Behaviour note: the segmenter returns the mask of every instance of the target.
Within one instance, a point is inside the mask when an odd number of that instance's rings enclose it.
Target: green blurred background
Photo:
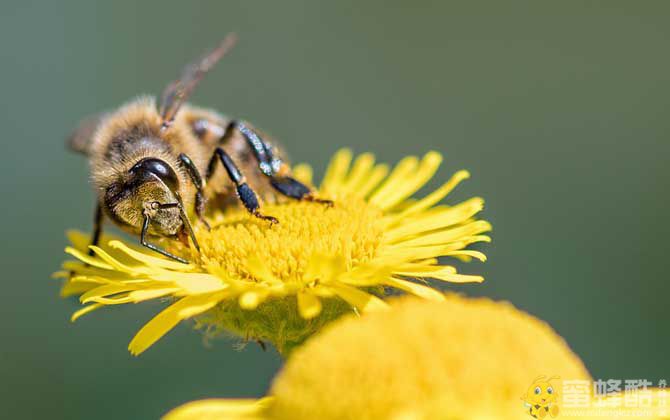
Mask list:
[[[83,115],[116,106],[140,93],[158,93],[183,65],[232,30],[240,35],[239,47],[204,82],[193,100],[254,121],[284,141],[296,161],[309,161],[321,172],[333,152],[343,146],[374,152],[385,162],[435,149],[447,154],[434,186],[458,169],[468,168],[474,177],[458,189],[451,202],[479,194],[488,200],[484,216],[494,223],[493,243],[484,247],[490,261],[463,266],[465,272],[486,274],[486,283],[452,288],[463,293],[505,299],[549,322],[583,359],[595,378],[669,378],[668,277],[670,118],[670,2],[599,1],[579,2],[301,1],[62,2],[10,1],[0,5],[3,161],[1,167],[2,210],[0,337],[0,411],[4,418],[155,418],[182,402],[206,396],[251,397],[263,395],[282,362],[272,350],[264,353],[254,344],[239,352],[225,339],[204,347],[200,335],[182,324],[139,358],[130,357],[125,348],[133,334],[164,305],[158,302],[99,311],[72,325],[67,319],[79,304],[58,298],[59,282],[48,277],[64,259],[65,229],[90,229],[93,202],[84,158],[67,153],[62,141]]]

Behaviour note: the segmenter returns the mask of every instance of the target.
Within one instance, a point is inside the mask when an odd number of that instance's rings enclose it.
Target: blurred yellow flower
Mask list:
[[[60,275],[67,278],[62,290],[62,296],[79,295],[81,302],[89,305],[73,314],[73,320],[100,307],[163,298],[177,300],[145,325],[130,342],[129,349],[134,355],[143,352],[182,320],[196,316],[198,325],[211,332],[228,331],[242,337],[270,341],[283,353],[287,353],[326,323],[352,310],[362,313],[387,308],[382,298],[385,288],[397,289],[431,300],[443,300],[442,293],[430,287],[423,279],[435,279],[450,282],[481,282],[483,277],[458,274],[454,267],[439,263],[438,257],[449,256],[467,260],[474,258],[486,260],[481,252],[465,249],[471,243],[491,240],[484,233],[492,228],[488,222],[473,219],[483,206],[483,199],[473,198],[453,206],[437,205],[459,183],[469,175],[462,170],[435,191],[418,200],[409,198],[432,178],[442,159],[439,153],[430,152],[421,159],[410,157],[403,159],[389,175],[385,164],[375,164],[372,154],[361,154],[350,167],[352,155],[348,149],[335,154],[318,191],[319,195],[334,200],[334,207],[308,202],[267,203],[262,211],[280,219],[280,224],[273,226],[251,217],[241,208],[229,208],[210,216],[211,231],[195,229],[201,249],[199,254],[174,241],[163,241],[162,245],[171,252],[192,261],[187,265],[161,258],[151,252],[110,237],[103,238],[99,247],[91,247],[96,256],[87,256],[88,237],[80,233],[70,233],[72,245],[65,250],[77,260],[64,262]],[[299,164],[295,169],[295,177],[311,185],[311,168]]]
[[[505,303],[447,295],[444,302],[424,301],[407,297],[393,301],[389,312],[346,317],[333,323],[295,350],[275,379],[268,396],[259,400],[210,399],[188,403],[169,412],[163,420],[226,419],[286,420],[291,419],[392,419],[396,420],[473,419],[532,419],[520,398],[539,375],[552,375],[567,380],[591,381],[591,377],[581,361],[547,324]],[[660,418],[660,391],[654,390],[650,416],[637,418]],[[621,408],[617,413],[623,418],[633,418],[634,408]],[[564,418],[591,419],[580,414]],[[552,379],[557,386],[562,385],[562,379]]]
[[[295,419],[302,418],[345,419],[520,419],[526,416],[520,396],[539,374],[550,373],[564,378],[591,379],[586,369],[561,338],[546,324],[516,309],[511,304],[447,295],[444,302],[430,302],[409,298],[400,299],[391,304],[391,311],[359,317],[347,317],[332,324],[295,351],[274,381],[268,397],[260,404],[247,400],[209,400],[187,404],[174,410],[166,416],[166,420],[180,420],[201,418],[193,414],[205,406],[212,412],[217,409],[222,418]]]

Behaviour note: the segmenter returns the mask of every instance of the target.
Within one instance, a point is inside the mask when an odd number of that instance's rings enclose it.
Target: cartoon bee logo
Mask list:
[[[545,418],[548,414],[553,418],[557,417],[559,413],[559,407],[557,403],[558,396],[558,392],[551,383],[552,380],[560,378],[556,376],[548,378],[543,375],[536,378],[530,386],[527,391],[521,398],[524,402],[524,406],[529,409],[529,414],[534,418],[541,419]]]

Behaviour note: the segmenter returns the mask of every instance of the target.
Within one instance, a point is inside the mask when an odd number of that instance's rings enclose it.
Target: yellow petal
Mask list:
[[[424,285],[419,284],[415,283],[405,280],[394,278],[390,278],[384,282],[389,286],[396,288],[426,299],[437,301],[442,301],[446,299],[443,294],[437,290]]]
[[[374,165],[374,156],[370,153],[364,153],[357,157],[347,178],[342,187],[342,189],[348,192],[356,192],[357,187],[367,180],[370,172]]]
[[[331,289],[325,286],[320,285],[316,285],[316,286],[310,288],[310,292],[321,298],[327,299],[337,297],[336,293]]]
[[[209,293],[223,290],[229,287],[217,276],[205,273],[182,273],[169,272],[165,273],[154,275],[154,279],[172,282],[187,294],[196,294]]]
[[[454,241],[461,242],[463,239],[491,230],[491,225],[487,222],[482,220],[470,223],[465,225],[439,230],[432,233],[428,233],[412,238],[407,238],[403,240],[396,240],[393,244],[398,246],[407,247],[418,247],[435,246],[443,244],[447,244]]]
[[[484,281],[484,279],[482,276],[472,275],[454,274],[451,270],[441,270],[443,271],[434,272],[427,275],[423,277],[450,282],[453,283],[480,283]]]
[[[394,242],[406,237],[432,231],[437,229],[441,229],[464,222],[477,213],[483,208],[483,200],[480,198],[473,198],[450,208],[444,209],[416,219],[408,221],[395,227],[389,229],[384,238],[386,242]],[[482,228],[480,230],[474,229],[472,234],[481,233],[491,229],[490,223],[483,221],[477,221],[467,224]],[[456,231],[461,236],[466,235],[460,231]],[[422,239],[430,235],[423,235],[418,239]],[[429,243],[425,238],[422,243]]]
[[[258,288],[256,288],[245,292],[240,295],[239,302],[240,307],[247,310],[251,310],[256,309],[269,295],[269,291]]]
[[[107,266],[110,268],[101,268],[86,264],[79,261],[65,261],[62,265],[63,269],[75,274],[75,277],[80,277],[84,276],[89,277],[94,277],[107,279],[120,280],[127,279],[131,277],[129,274],[116,271],[111,271],[111,266]],[[93,260],[105,265],[107,265],[98,258],[89,257]]]
[[[197,315],[210,309],[216,305],[224,296],[220,293],[211,294],[188,296],[181,299],[161,312],[141,328],[129,344],[128,348],[132,355],[138,355],[143,352],[175,326],[182,320]]]
[[[171,295],[179,291],[179,288],[159,288],[157,289],[136,290],[128,293],[128,297],[132,302],[137,303],[144,301],[158,298]]]
[[[273,397],[266,397],[258,400],[246,399],[206,399],[187,403],[170,411],[164,416],[162,420],[221,420],[225,419],[236,420],[259,420],[267,418],[262,414],[272,402]]]
[[[86,292],[99,286],[100,284],[96,282],[78,281],[79,282],[68,281],[61,286],[60,295],[62,297],[68,297],[82,294]]]
[[[89,246],[91,243],[91,234],[82,232],[77,230],[70,230],[66,232],[68,239],[71,243],[74,248],[82,252],[88,252]],[[120,238],[114,235],[103,233],[100,238],[99,241],[100,246],[104,249],[109,249],[108,242],[115,240],[120,240]],[[140,248],[138,244],[138,246],[129,246],[136,250],[144,250],[147,248]]]
[[[81,252],[86,252],[90,243],[91,239],[91,235],[77,230],[68,230],[66,233],[67,238],[75,249]]]
[[[409,264],[401,265],[394,267],[393,273],[407,277],[428,277],[431,273],[444,270],[447,270],[452,273],[456,273],[456,268],[449,266],[427,265],[414,264],[410,263]],[[436,262],[432,264],[438,264]]]
[[[342,284],[334,283],[327,286],[336,294],[353,306],[362,312],[368,312],[388,309],[388,304],[379,298],[360,289]]]
[[[483,262],[485,262],[487,259],[486,255],[481,252],[473,250],[454,250],[456,251],[451,251],[444,254],[444,256],[466,256],[475,258]]]
[[[305,291],[300,291],[297,296],[298,307],[300,315],[305,319],[311,319],[319,315],[322,309],[322,305],[320,299],[313,294]]]
[[[469,244],[479,242],[483,242],[490,243],[491,241],[491,237],[486,235],[475,235],[462,239],[465,241]]]
[[[442,156],[436,152],[429,152],[423,158],[415,172],[410,174],[404,182],[396,185],[395,188],[384,190],[382,187],[379,194],[376,193],[371,197],[370,202],[383,209],[390,209],[416,192],[430,180],[437,170],[442,160]]]
[[[71,318],[71,322],[75,322],[76,320],[82,316],[91,312],[105,305],[97,303],[95,303],[78,310],[72,314]]]
[[[116,259],[107,252],[98,246],[90,246],[90,247],[96,255],[116,270],[119,271],[131,274],[135,274],[136,270],[129,266]]]
[[[260,259],[257,255],[251,255],[248,259],[246,268],[252,276],[258,280],[268,282],[272,284],[282,284],[283,282],[276,277],[272,272],[266,263]]]
[[[452,246],[446,245],[439,245],[418,247],[391,246],[383,248],[379,250],[380,255],[379,259],[383,259],[387,261],[410,261],[419,259],[423,259],[442,256],[446,253],[460,247],[458,243]]]
[[[396,165],[391,173],[377,190],[370,196],[369,201],[371,204],[378,205],[378,203],[383,201],[383,197],[401,188],[407,180],[410,175],[417,169],[419,162],[417,156],[409,156],[404,158]]]
[[[303,276],[304,282],[309,283],[315,281],[322,283],[329,283],[345,270],[345,266],[343,258],[339,257],[329,257],[318,254],[312,256]]]
[[[389,166],[385,164],[380,164],[375,166],[366,179],[362,180],[362,182],[356,190],[351,192],[354,194],[361,197],[367,197],[379,184],[387,175],[389,171]]]
[[[410,215],[418,213],[431,207],[436,204],[445,197],[461,182],[470,176],[469,172],[462,170],[453,175],[451,179],[429,195],[411,205],[401,212],[400,218],[404,218]]]
[[[137,251],[130,248],[120,241],[116,240],[113,240],[108,243],[111,248],[119,250],[141,263],[165,269],[180,271],[190,271],[196,267],[191,264],[185,264],[175,261],[157,257],[146,253]]]
[[[374,286],[379,285],[381,280],[389,277],[392,273],[392,266],[388,264],[385,264],[380,261],[376,261],[364,264],[355,267],[349,271],[340,273],[337,277],[338,282],[353,286],[362,287]]]
[[[292,174],[294,178],[303,183],[309,185],[313,185],[313,171],[311,166],[307,164],[297,164],[292,169]]]
[[[137,289],[136,286],[123,283],[113,283],[97,287],[87,292],[80,296],[80,301],[85,304],[89,302],[94,301],[99,298],[103,298]]]
[[[59,270],[61,271],[57,271],[51,274],[51,278],[57,279],[59,278],[64,279],[68,279],[71,275],[71,273],[67,271],[63,270]]]
[[[350,149],[341,149],[335,154],[330,163],[327,170],[321,185],[320,190],[327,195],[328,193],[338,191],[347,173],[352,157],[352,153]]]
[[[70,247],[66,247],[65,252],[73,256],[79,260],[91,266],[106,270],[113,270],[113,267],[109,264],[107,264],[102,261],[101,260],[88,255],[74,248]]]

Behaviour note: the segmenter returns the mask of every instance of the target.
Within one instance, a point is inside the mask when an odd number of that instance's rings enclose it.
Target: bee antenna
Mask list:
[[[170,127],[179,109],[188,98],[207,72],[233,48],[237,41],[237,35],[234,33],[229,33],[219,44],[216,48],[208,52],[198,60],[190,64],[185,67],[180,78],[170,83],[164,90],[161,97],[161,104],[159,110],[162,121],[162,129],[164,130]]]

